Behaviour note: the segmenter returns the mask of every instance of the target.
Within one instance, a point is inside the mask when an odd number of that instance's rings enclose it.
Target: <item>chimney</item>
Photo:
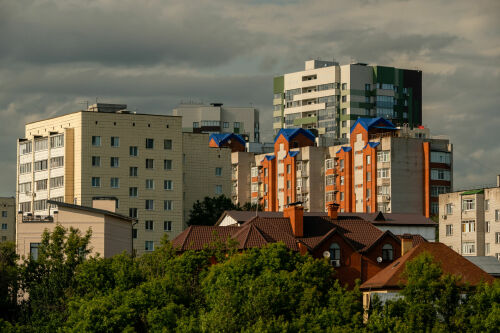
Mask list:
[[[303,216],[304,214],[303,207],[298,205],[292,205],[294,206],[289,206],[285,208],[283,212],[283,216],[290,219],[290,223],[295,237],[303,237]]]
[[[338,209],[340,205],[335,203],[333,203],[328,205],[328,215],[330,218],[335,220],[338,219]]]
[[[105,199],[93,199],[92,203],[92,207],[98,209],[106,210],[111,212],[115,212],[116,208],[116,199],[112,198],[107,198]]]
[[[410,251],[413,247],[413,243],[412,236],[409,234],[403,234],[401,240],[401,256],[403,256]]]

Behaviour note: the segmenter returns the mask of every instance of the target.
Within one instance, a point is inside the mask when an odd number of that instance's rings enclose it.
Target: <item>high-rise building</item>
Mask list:
[[[0,242],[9,241],[15,241],[16,227],[16,220],[15,197],[0,197]]]
[[[18,140],[17,197],[18,208],[24,215],[39,216],[50,216],[53,208],[46,200],[57,201],[91,207],[94,199],[113,197],[116,203],[116,212],[139,220],[133,230],[134,246],[138,253],[153,250],[166,232],[171,239],[184,229],[184,213],[187,209],[186,204],[197,199],[222,193],[230,196],[230,150],[221,148],[218,154],[209,153],[208,134],[186,133],[191,137],[184,139],[181,126],[181,117],[137,113],[124,110],[127,105],[98,104],[89,107],[89,111],[79,111],[57,117],[26,124],[24,138]],[[186,168],[185,164],[191,165],[192,156],[203,156],[203,163],[210,166],[215,177],[216,168],[220,168],[221,174],[216,184],[203,186],[213,179],[192,166]],[[194,193],[185,193],[183,178],[199,184]],[[199,148],[199,140],[204,141]]]
[[[418,70],[412,70],[359,63],[340,65],[336,62],[330,61],[310,60],[305,62],[305,70],[286,74],[274,78],[273,86],[274,94],[273,128],[276,135],[281,128],[300,127],[306,129],[316,130],[319,135],[337,138],[349,138],[350,128],[359,117],[383,117],[390,120],[398,126],[406,124],[411,128],[422,124],[422,72]]]
[[[494,256],[500,261],[500,176],[498,176],[497,183],[497,187],[484,188],[443,194],[439,195],[439,238],[441,242],[447,245],[457,252],[465,256]]]
[[[211,103],[210,105],[200,104],[180,104],[173,111],[173,115],[182,116],[182,128],[184,132],[205,133],[233,133],[241,135],[246,141],[253,142],[260,142],[259,114],[259,110],[253,107],[235,107],[223,106],[223,103]]]

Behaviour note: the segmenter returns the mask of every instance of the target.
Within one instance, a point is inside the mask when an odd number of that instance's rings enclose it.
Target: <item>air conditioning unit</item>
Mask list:
[[[330,260],[331,265],[334,267],[340,267],[340,260],[338,259],[336,260]]]

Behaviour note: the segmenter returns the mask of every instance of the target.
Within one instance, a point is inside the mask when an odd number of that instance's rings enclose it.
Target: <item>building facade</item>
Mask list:
[[[138,254],[153,250],[166,232],[172,238],[184,229],[185,202],[195,200],[197,193],[184,193],[183,176],[191,181],[203,183],[211,179],[203,174],[193,173],[188,168],[185,176],[183,161],[191,161],[191,155],[201,154],[196,144],[184,144],[180,117],[132,113],[122,109],[126,105],[98,104],[90,107],[88,111],[80,111],[57,117],[26,124],[24,137],[18,141],[18,166],[16,198],[19,210],[34,216],[50,216],[52,207],[47,200],[90,206],[94,198],[115,197],[117,213],[138,219],[134,233],[134,244]],[[191,134],[190,140],[197,143],[207,139],[207,135]],[[205,152],[210,149],[205,141],[201,147]],[[209,192],[198,192],[200,200]],[[212,158],[214,154],[205,153],[204,158]],[[223,191],[229,196],[229,185]],[[226,167],[229,176],[230,161]]]
[[[274,78],[273,85],[273,127],[276,135],[281,128],[300,127],[307,129],[316,129],[319,135],[337,138],[348,138],[350,134],[350,128],[359,117],[383,117],[390,120],[397,125],[407,124],[412,128],[422,124],[422,72],[418,70],[412,70],[356,63],[341,66],[336,62],[332,61],[310,60],[305,62],[305,70],[287,74]]]
[[[200,104],[181,104],[173,110],[173,115],[178,116],[182,116],[182,128],[184,132],[207,133],[235,133],[243,136],[246,141],[253,142],[260,142],[260,135],[259,112],[256,108],[250,107],[231,107],[225,106],[221,103],[211,103],[210,105]]]
[[[0,220],[0,242],[9,241],[15,241],[16,229],[16,212],[15,197],[0,197],[0,213],[1,211]]]
[[[500,179],[496,187],[442,194],[439,197],[439,229],[440,241],[447,245],[460,254],[467,256],[494,256],[500,260]]]

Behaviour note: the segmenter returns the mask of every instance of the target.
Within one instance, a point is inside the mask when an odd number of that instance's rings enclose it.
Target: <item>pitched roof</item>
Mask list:
[[[201,250],[214,241],[226,241],[231,235],[233,233],[241,229],[238,227],[233,227],[229,226],[225,227],[209,226],[202,226],[194,225],[189,227],[172,240],[172,246],[180,251],[193,250]]]
[[[341,151],[348,152],[352,151],[352,147],[348,146],[344,146],[340,148],[336,153],[337,154],[341,152]]]
[[[113,212],[106,210],[85,206],[70,204],[71,203],[60,202],[52,200],[47,200],[47,203],[50,204],[55,205],[59,207],[63,207],[73,209],[86,211],[94,213],[102,214],[118,218],[129,221],[133,221],[136,219],[130,217]]]
[[[285,129],[280,129],[280,130],[276,136],[274,142],[276,142],[281,135],[288,141],[292,140],[295,137],[300,134],[302,134],[306,137],[310,139],[311,141],[315,141],[315,137],[309,130],[301,128],[287,128]]]
[[[476,285],[482,281],[492,283],[494,278],[474,264],[442,243],[437,243],[423,242],[398,259],[361,285],[361,289],[399,289],[401,284],[406,282],[402,276],[407,262],[414,259],[422,253],[427,252],[433,256],[435,262],[439,262],[444,273],[461,276],[461,282]]]
[[[368,131],[373,128],[382,128],[386,129],[395,130],[396,128],[393,123],[386,119],[382,117],[379,117],[375,118],[358,118],[351,128],[350,131],[351,133],[359,123],[360,125]]]
[[[428,241],[422,236],[418,234],[404,234],[402,235],[397,235],[397,236],[399,239],[408,238],[408,237],[412,239],[412,248]]]
[[[466,256],[465,258],[473,263],[489,274],[495,277],[500,277],[500,264],[499,260],[495,257],[491,256]]]
[[[232,133],[214,133],[209,136],[209,142],[213,139],[215,143],[219,146],[226,143],[230,140],[233,139],[239,141],[242,145],[246,144],[245,140],[239,135]]]

